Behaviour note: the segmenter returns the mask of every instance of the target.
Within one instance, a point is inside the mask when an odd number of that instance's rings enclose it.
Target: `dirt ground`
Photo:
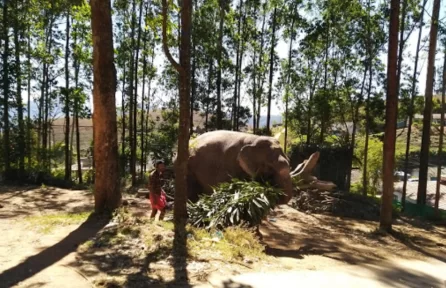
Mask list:
[[[261,227],[267,257],[258,261],[223,261],[214,255],[212,249],[204,250],[202,255],[185,263],[189,286],[200,285],[207,287],[255,287],[246,285],[218,285],[213,279],[219,279],[239,274],[267,272],[279,275],[284,272],[295,273],[316,271],[330,273],[340,271],[371,279],[383,287],[446,287],[446,228],[415,220],[403,218],[396,221],[393,235],[381,235],[376,232],[377,222],[348,219],[324,215],[306,214],[286,206],[278,208]],[[32,221],[43,215],[90,212],[94,205],[92,192],[38,187],[0,187],[0,287],[95,287],[99,286],[116,287],[155,287],[174,286],[177,282],[178,267],[172,264],[172,257],[167,254],[147,255],[147,244],[136,238],[134,242],[122,244],[119,248],[88,250],[82,248],[94,237],[113,226],[104,219],[71,220],[54,225],[49,232],[41,229],[45,223]],[[129,209],[138,221],[147,217],[150,210],[147,199],[132,199]],[[113,282],[106,279],[124,279],[125,283]],[[162,237],[172,237],[172,232],[166,231]],[[137,224],[144,228],[145,222]],[[165,229],[160,224],[157,229]]]

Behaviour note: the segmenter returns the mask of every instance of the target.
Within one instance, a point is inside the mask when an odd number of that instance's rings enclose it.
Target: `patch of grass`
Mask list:
[[[47,234],[51,232],[55,228],[59,226],[66,226],[70,225],[79,224],[85,221],[89,216],[92,212],[84,212],[82,213],[69,213],[51,214],[36,216],[30,216],[26,218],[30,225],[37,228],[41,233]]]
[[[85,252],[92,248],[93,246],[94,248],[95,242],[93,240],[89,240],[85,242],[78,247],[78,251],[81,252]]]
[[[260,244],[254,233],[251,231],[241,227],[234,226],[226,229],[222,234],[221,240],[217,235],[218,231],[214,230],[208,231],[200,228],[190,227],[188,229],[190,236],[188,240],[188,247],[191,257],[198,257],[205,251],[212,251],[216,254],[218,254],[225,260],[241,260],[248,258],[262,259],[266,257],[264,253],[264,246]]]

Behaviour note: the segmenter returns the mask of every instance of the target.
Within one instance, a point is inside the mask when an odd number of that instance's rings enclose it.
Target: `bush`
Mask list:
[[[275,188],[268,184],[261,184],[257,182],[250,182],[234,179],[230,182],[221,184],[215,188],[213,194],[202,196],[197,203],[188,202],[188,208],[189,220],[192,225],[199,227],[206,227],[207,229],[216,228],[221,229],[225,227],[243,224],[253,227],[260,224],[261,220],[274,208],[279,198],[284,193],[279,189]]]

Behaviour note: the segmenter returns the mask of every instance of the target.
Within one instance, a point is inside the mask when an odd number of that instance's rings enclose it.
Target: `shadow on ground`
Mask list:
[[[29,257],[24,261],[18,265],[2,272],[0,275],[0,279],[1,287],[11,287],[27,279],[54,264],[72,252],[76,251],[77,247],[92,237],[105,226],[110,219],[91,214],[89,218],[75,230],[68,235],[62,240],[56,244],[48,248],[33,256]]]
[[[41,187],[33,186],[15,187],[5,186],[0,188],[0,213],[0,219],[11,219],[19,217],[28,216],[37,213],[58,213],[62,212],[67,213],[76,213],[88,211],[91,211],[93,207],[93,195],[88,191],[79,191],[55,188],[51,187]]]
[[[387,260],[392,256],[403,260],[420,259],[424,256],[446,263],[444,245],[445,239],[441,231],[431,226],[422,229],[405,222],[399,225],[395,225],[393,234],[383,235],[376,232],[377,224],[373,222],[305,214],[298,211],[294,211],[288,207],[285,211],[281,210],[277,211],[275,221],[266,222],[262,226],[263,240],[266,245],[266,253],[271,256],[301,259],[308,255],[319,255],[349,264],[365,267],[371,272],[378,281],[394,287],[400,287],[401,283],[407,283],[403,287],[440,287],[443,283],[431,275],[390,264]],[[436,242],[431,237],[434,234],[442,242]],[[417,233],[413,233],[416,229]]]

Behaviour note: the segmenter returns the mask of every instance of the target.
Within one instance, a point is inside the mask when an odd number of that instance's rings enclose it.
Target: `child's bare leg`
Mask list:
[[[161,211],[159,218],[160,221],[164,219],[166,209],[165,208],[162,210]]]
[[[151,219],[155,218],[158,211],[156,209],[152,209],[151,216],[150,217]]]

